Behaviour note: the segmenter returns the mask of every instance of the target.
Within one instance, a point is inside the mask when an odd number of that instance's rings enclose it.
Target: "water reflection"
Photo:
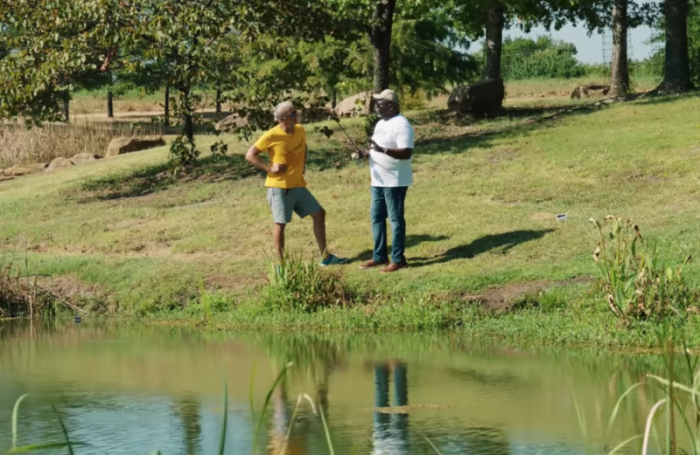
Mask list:
[[[197,455],[202,452],[201,443],[202,432],[201,421],[201,406],[197,399],[191,395],[186,396],[174,402],[174,414],[180,419],[183,431],[184,455]]]
[[[269,434],[268,448],[270,455],[307,455],[306,433],[308,430],[304,424],[299,432],[299,421],[292,422],[292,417],[296,403],[292,404],[288,398],[288,383],[285,375],[273,394],[273,407],[272,422]],[[291,429],[297,429],[293,433]]]
[[[408,428],[408,392],[407,367],[405,363],[394,361],[376,364],[374,370],[375,390],[373,440],[372,454],[377,455],[402,455],[409,453]],[[394,380],[394,395],[390,410],[389,395],[389,386],[390,372]]]
[[[216,452],[221,422],[221,377],[225,377],[229,386],[229,434],[226,453],[251,453],[255,424],[249,412],[251,370],[258,364],[252,396],[258,411],[281,367],[291,361],[295,364],[274,390],[258,443],[260,451],[274,455],[317,455],[329,453],[321,418],[304,402],[291,422],[299,394],[308,393],[330,426],[335,454],[419,455],[436,453],[423,436],[427,436],[443,455],[480,455],[579,454],[583,438],[577,419],[574,397],[585,413],[590,441],[595,447],[614,446],[643,429],[645,415],[656,400],[652,390],[640,387],[630,394],[609,441],[605,440],[607,421],[619,395],[630,385],[654,369],[652,356],[618,356],[597,352],[586,355],[577,351],[549,354],[478,347],[450,338],[385,334],[379,336],[242,334],[158,330],[138,326],[112,329],[84,324],[80,327],[0,325],[0,451],[11,422],[8,416],[15,399],[25,391],[33,394],[22,410],[21,429],[23,436],[61,438],[49,402],[61,408],[78,439],[87,437],[100,451],[116,455],[159,449],[164,453],[194,455]]]

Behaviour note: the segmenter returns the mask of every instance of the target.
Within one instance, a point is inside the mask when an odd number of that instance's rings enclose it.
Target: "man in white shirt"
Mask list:
[[[368,269],[383,265],[382,273],[387,273],[396,271],[408,266],[404,253],[406,234],[406,224],[404,216],[404,204],[408,187],[413,183],[412,166],[412,155],[414,144],[414,134],[412,126],[406,118],[400,114],[399,98],[394,91],[388,89],[374,96],[376,114],[381,118],[375,127],[370,149],[364,153],[369,156],[371,179],[371,191],[372,199],[370,212],[374,242],[373,258],[360,266],[361,269]],[[387,233],[386,220],[388,216],[392,227],[391,264],[387,252]]]

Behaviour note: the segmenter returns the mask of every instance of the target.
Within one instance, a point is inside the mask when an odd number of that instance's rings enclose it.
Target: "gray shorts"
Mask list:
[[[301,219],[322,209],[319,203],[307,188],[294,188],[286,190],[281,188],[267,188],[267,194],[268,202],[270,206],[274,222],[277,224],[287,224],[291,222],[293,212],[297,214]]]

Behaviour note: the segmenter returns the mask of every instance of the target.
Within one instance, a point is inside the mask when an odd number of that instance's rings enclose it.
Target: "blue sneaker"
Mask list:
[[[341,258],[336,256],[332,254],[329,254],[325,259],[321,261],[320,266],[322,267],[326,267],[332,265],[337,265],[346,263],[349,260],[346,258]]]

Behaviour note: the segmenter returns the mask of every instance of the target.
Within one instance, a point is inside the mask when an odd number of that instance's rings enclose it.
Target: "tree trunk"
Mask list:
[[[370,34],[370,38],[373,49],[373,89],[374,93],[379,93],[389,87],[390,66],[390,49],[392,33],[394,11],[397,0],[375,0],[376,5],[373,17],[373,23]]]
[[[70,103],[70,93],[67,91],[65,91],[62,96],[62,108],[64,120],[66,123],[70,123],[70,111],[69,107]]]
[[[194,126],[190,94],[190,87],[186,87],[181,90],[182,94],[182,98],[181,107],[184,119],[184,132],[189,142],[194,143]]]
[[[170,87],[168,83],[165,88],[164,111],[164,124],[167,128],[170,124]]]
[[[503,5],[498,4],[489,7],[487,12],[486,31],[486,63],[484,73],[484,79],[497,79],[501,78],[501,62],[503,37],[504,17]]]
[[[221,90],[217,88],[216,93],[216,113],[217,119],[221,114],[222,111],[221,106]]]
[[[332,109],[335,109],[337,104],[337,90],[335,86],[332,89],[332,98],[331,102],[332,106]]]
[[[111,90],[107,92],[107,108],[108,118],[113,118],[114,116],[113,103],[113,94]]]
[[[627,46],[627,16],[628,0],[615,0],[612,13],[612,39],[613,43],[611,69],[611,74],[609,95],[613,97],[623,97],[627,95],[629,90],[628,51]]]
[[[690,78],[688,50],[687,18],[688,14],[688,0],[666,0],[664,4],[665,26],[665,45],[664,78],[658,90],[662,92],[683,92],[692,89],[692,84]]]

